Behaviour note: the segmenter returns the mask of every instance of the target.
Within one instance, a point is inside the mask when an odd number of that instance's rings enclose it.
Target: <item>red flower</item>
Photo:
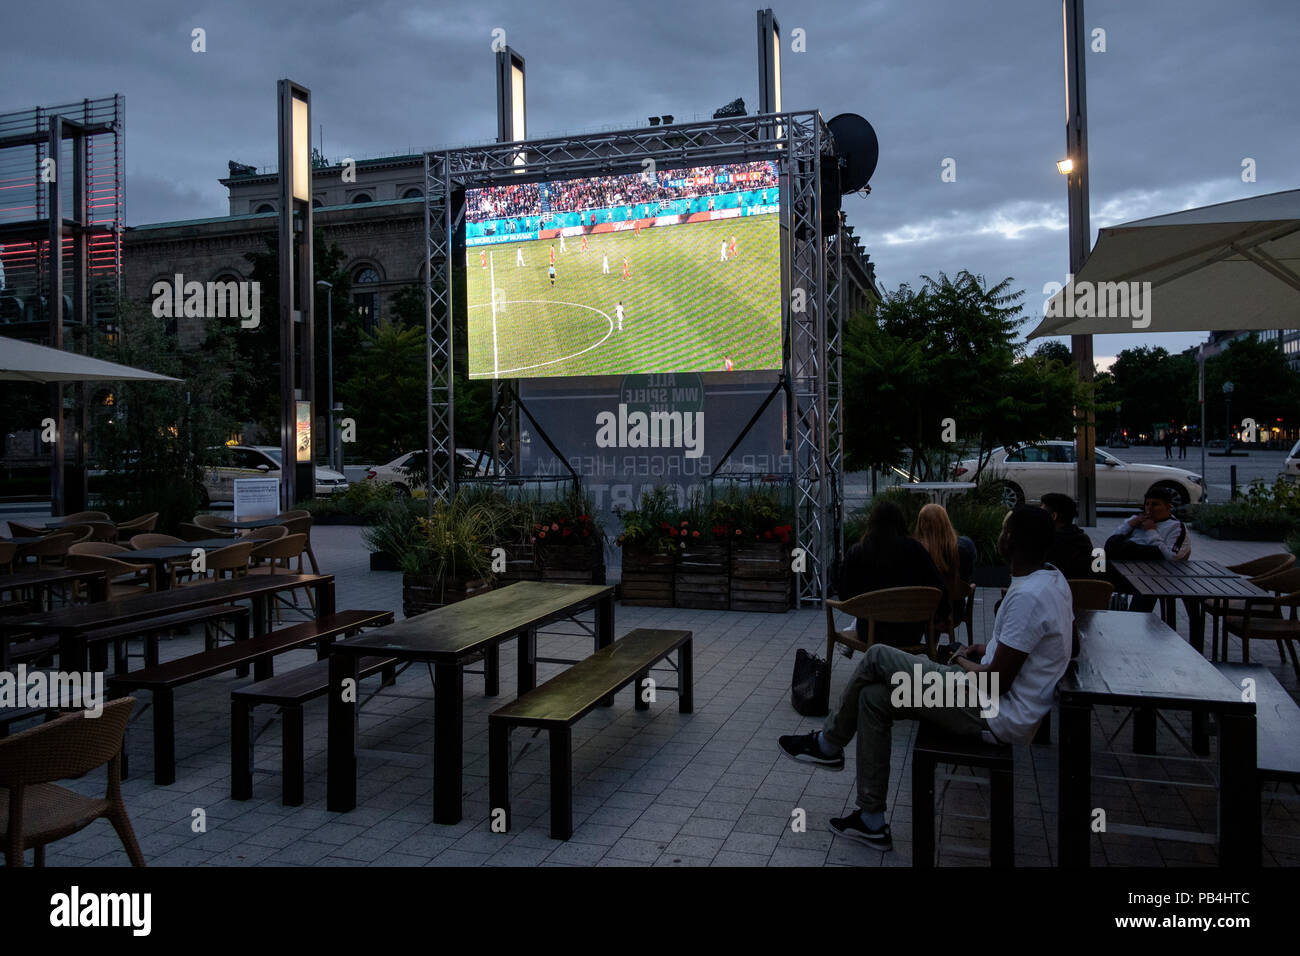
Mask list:
[[[570,536],[572,532],[570,528],[564,528],[563,531],[563,536]]]
[[[559,524],[553,522],[551,526],[551,530],[554,531],[558,531],[559,529]]]
[[[768,531],[763,534],[766,538],[770,539],[774,536],[773,535],[771,531]]]
[[[741,536],[742,534],[742,530],[738,528],[737,530],[736,528],[735,535],[737,536]]]
[[[537,541],[537,537],[533,535],[530,539],[530,543],[534,543]]]
[[[688,526],[689,522],[685,520],[681,522],[681,526],[684,527]]]
[[[677,536],[679,531],[675,528],[669,528],[669,532],[671,536]]]
[[[543,538],[547,537],[546,536],[546,532],[544,531],[540,531],[538,537]]]
[[[696,531],[692,531],[692,537],[697,538],[699,537],[700,533],[698,530],[694,530]]]

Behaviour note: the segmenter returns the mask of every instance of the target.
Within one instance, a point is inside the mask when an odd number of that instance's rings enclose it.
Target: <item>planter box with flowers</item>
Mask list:
[[[602,530],[591,517],[592,503],[581,496],[570,495],[561,501],[555,502],[541,514],[542,520],[534,524],[533,535],[537,561],[540,567],[542,580],[578,584],[605,584],[604,537]]]
[[[719,525],[704,529],[688,519],[678,523],[678,538],[679,548],[674,572],[673,595],[674,606],[685,608],[727,610],[730,604],[730,544],[725,526]]]
[[[615,509],[624,528],[616,540],[622,551],[621,601],[625,604],[646,606],[672,607],[674,599],[674,572],[679,541],[677,531],[669,520],[677,517],[669,505],[668,492],[661,488],[643,494],[639,508],[628,511]]]
[[[784,612],[794,606],[795,584],[790,545],[793,530],[789,504],[783,504],[776,489],[751,489],[743,492],[734,487],[723,499],[713,502],[713,521],[725,529],[730,545],[730,609],[740,611]]]

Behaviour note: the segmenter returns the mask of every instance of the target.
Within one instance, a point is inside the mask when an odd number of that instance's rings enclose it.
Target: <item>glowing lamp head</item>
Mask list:
[[[1072,159],[1068,158],[1057,162],[1058,171],[1063,175],[1069,175],[1074,169],[1074,163]]]

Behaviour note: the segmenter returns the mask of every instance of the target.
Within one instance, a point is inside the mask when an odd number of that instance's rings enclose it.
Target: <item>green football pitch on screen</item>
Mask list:
[[[587,249],[582,250],[582,236],[537,240],[467,248],[468,349],[470,378],[513,378],[644,373],[779,370],[782,360],[779,219],[776,213],[709,222],[649,227],[586,236]],[[549,273],[551,247],[556,263],[553,285]]]

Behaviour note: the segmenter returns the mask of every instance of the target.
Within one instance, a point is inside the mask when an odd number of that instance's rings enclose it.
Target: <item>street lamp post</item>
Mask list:
[[[1225,381],[1222,387],[1222,390],[1225,396],[1225,454],[1231,452],[1231,432],[1230,423],[1231,419],[1230,410],[1231,396],[1234,390],[1234,384],[1230,381]]]
[[[336,451],[337,441],[335,429],[334,412],[335,408],[333,386],[332,337],[332,283],[325,280],[317,280],[316,285],[326,290],[327,300],[327,364],[328,386],[328,417],[329,453],[330,467],[342,473],[342,468],[336,466]]]

